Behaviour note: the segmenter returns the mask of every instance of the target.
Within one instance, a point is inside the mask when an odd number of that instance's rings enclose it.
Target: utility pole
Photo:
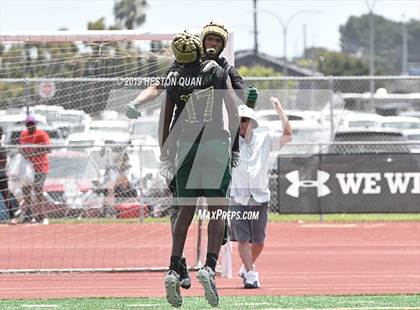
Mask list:
[[[369,52],[369,73],[371,76],[375,75],[375,42],[374,44],[375,37],[374,20],[373,13],[370,9],[369,16],[369,22],[370,34],[369,39],[370,37]]]
[[[303,24],[303,56],[305,60],[307,57],[307,50],[306,52],[307,48],[307,24]]]
[[[258,40],[257,19],[257,0],[253,0],[253,10],[254,28],[254,55],[257,55],[258,53]]]
[[[370,81],[370,103],[373,108],[373,96],[375,89],[375,82],[373,78],[371,77],[375,75],[375,38],[374,17],[373,12],[375,4],[376,4],[377,0],[373,0],[372,4],[370,4],[368,0],[365,0],[367,6],[369,11],[369,27],[370,33],[369,37],[370,41],[369,48],[369,75],[371,76]]]
[[[402,34],[403,38],[402,55],[402,74],[407,74],[407,62],[408,58],[407,43],[407,29],[405,21],[405,17],[403,14],[402,19]]]

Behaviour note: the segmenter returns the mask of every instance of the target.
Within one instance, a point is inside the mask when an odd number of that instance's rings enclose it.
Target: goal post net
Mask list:
[[[3,142],[8,153],[9,195],[1,201],[0,218],[0,272],[81,271],[119,271],[166,270],[172,241],[169,217],[171,197],[159,172],[157,132],[161,96],[146,105],[146,116],[134,121],[124,117],[126,105],[145,89],[152,78],[163,77],[174,61],[169,42],[174,34],[155,34],[132,31],[89,31],[81,33],[60,31],[40,34],[0,34],[0,124],[4,132]],[[10,171],[15,166],[20,148],[18,140],[28,113],[35,115],[38,127],[48,132],[52,143],[52,151],[49,155],[49,172],[44,185],[44,203],[51,225],[31,225],[31,220],[41,220],[37,208],[22,207],[23,195],[19,178],[11,177]],[[190,266],[199,263],[202,252],[200,244],[206,240],[206,233],[198,234],[201,229],[195,221],[187,238],[185,252]],[[123,178],[116,177],[115,173],[123,164],[131,167],[130,174]],[[233,36],[224,52],[229,61],[233,64]],[[13,216],[19,225],[8,225]]]
[[[164,35],[138,34],[127,31],[102,31],[94,31],[84,34],[69,34],[63,32],[41,35],[4,35],[0,36],[2,47],[2,93],[1,108],[41,104],[62,106],[66,109],[79,109],[91,114],[99,113],[107,109],[118,108],[118,103],[112,102],[113,98],[108,98],[114,89],[125,89],[138,91],[143,87],[134,79],[141,78],[162,76],[172,63],[173,59],[169,46],[172,35],[168,34]],[[120,100],[126,102],[135,92],[128,91]]]

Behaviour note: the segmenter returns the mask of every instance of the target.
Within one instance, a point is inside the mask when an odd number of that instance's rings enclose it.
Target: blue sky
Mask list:
[[[307,24],[307,46],[323,46],[334,50],[339,50],[339,26],[345,23],[351,15],[360,15],[367,12],[367,6],[364,0],[258,0],[258,9],[262,10],[259,16],[259,35],[260,51],[281,57],[283,50],[283,38],[280,24],[273,13],[285,21],[296,12],[303,10],[316,10],[320,13],[302,13],[295,17],[291,22],[288,28],[288,56],[300,55],[303,49],[303,24]],[[211,20],[220,20],[235,31],[235,50],[253,48],[253,37],[252,0],[232,0],[228,1],[216,0],[209,1],[201,0],[148,0],[147,21],[140,29],[141,32],[167,32],[172,33],[186,29],[200,29],[202,25]],[[86,30],[88,21],[92,21],[104,16],[108,25],[114,22],[112,10],[115,0],[0,0],[0,33],[17,32],[22,33],[34,31],[51,31],[63,27],[73,31]],[[374,12],[396,21],[401,21],[404,14],[406,19],[415,18],[420,19],[420,0],[377,0]]]

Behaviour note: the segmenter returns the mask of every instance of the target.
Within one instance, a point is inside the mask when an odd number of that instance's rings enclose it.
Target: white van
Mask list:
[[[58,127],[68,131],[68,133],[84,132],[88,129],[91,119],[91,118],[88,114],[81,110],[76,110],[70,109],[72,110],[60,110],[58,120],[53,124]]]

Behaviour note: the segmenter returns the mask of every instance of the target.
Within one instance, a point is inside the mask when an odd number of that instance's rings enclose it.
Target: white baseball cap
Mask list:
[[[253,122],[253,128],[257,128],[259,126],[256,115],[255,110],[245,105],[239,105],[238,107],[238,111],[239,117],[243,118],[242,117],[251,119]]]

